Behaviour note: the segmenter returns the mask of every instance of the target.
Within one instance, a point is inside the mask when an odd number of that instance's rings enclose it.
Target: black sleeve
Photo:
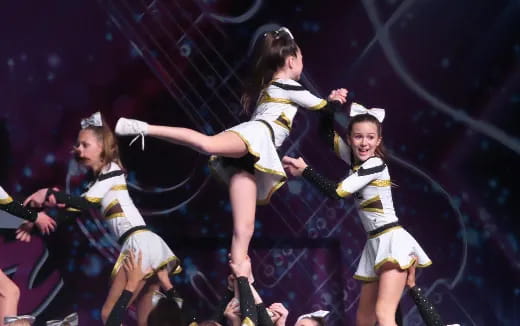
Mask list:
[[[329,114],[331,113],[340,111],[342,105],[341,102],[334,100],[336,101],[328,101],[327,99],[327,103],[322,109],[322,110],[328,112]]]
[[[58,224],[62,224],[74,220],[82,215],[82,211],[76,209],[68,208],[66,209],[60,209],[54,214],[54,218]]]
[[[240,309],[242,321],[242,325],[254,326],[258,325],[258,315],[254,301],[254,298],[247,277],[238,277],[237,280],[239,291],[240,299],[239,297],[240,305]]]
[[[133,293],[125,289],[112,309],[109,315],[105,326],[120,326],[122,322],[125,315],[128,304],[132,297]]]
[[[88,201],[85,197],[71,195],[61,191],[57,191],[50,189],[46,196],[54,195],[57,202],[62,203],[70,207],[82,210],[87,210],[91,208],[98,208],[101,204]]]
[[[219,322],[219,323],[224,325],[226,323],[224,315],[223,315],[226,308],[229,302],[233,297],[234,296],[234,292],[233,291],[229,291],[227,288],[225,293],[217,305],[217,306],[215,310],[212,315],[211,319]]]
[[[427,298],[419,287],[415,286],[409,290],[410,295],[413,299],[417,307],[424,322],[428,326],[442,326],[446,325],[442,322],[442,320],[440,316],[435,309],[433,305]]]
[[[16,201],[12,201],[9,203],[4,205],[0,204],[0,209],[5,211],[11,214],[24,219],[28,221],[32,222],[36,221],[38,213],[35,211],[27,208],[20,203]]]
[[[268,313],[264,303],[263,302],[258,304],[257,303],[256,307],[258,315],[258,326],[272,326],[274,325]]]
[[[304,170],[302,174],[303,177],[310,182],[323,193],[329,197],[333,199],[341,199],[341,198],[336,191],[338,184],[326,178],[317,172],[313,170],[311,166],[307,166]]]
[[[320,117],[319,132],[320,134],[324,139],[329,149],[334,149],[334,138],[335,134],[334,127],[334,114],[330,112],[326,111],[319,111]]]

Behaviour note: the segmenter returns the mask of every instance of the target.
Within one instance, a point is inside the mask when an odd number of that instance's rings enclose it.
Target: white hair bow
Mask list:
[[[305,318],[322,318],[326,317],[329,313],[329,311],[321,310],[320,310],[307,314],[302,315],[298,317],[297,321],[298,321]]]
[[[81,120],[81,128],[84,129],[88,127],[94,126],[95,127],[99,127],[103,126],[100,112],[96,112],[89,117]]]
[[[372,108],[368,109],[364,107],[364,106],[357,103],[352,103],[351,105],[350,116],[352,117],[363,114],[368,114],[373,116],[381,123],[382,123],[385,117],[385,110],[380,108]]]
[[[46,322],[46,326],[78,326],[79,322],[79,318],[77,313],[72,313],[64,318],[63,320],[51,320]]]
[[[6,325],[10,325],[10,324],[20,320],[20,321],[23,320],[28,322],[32,325],[34,323],[35,319],[35,317],[30,315],[22,315],[18,316],[8,316],[4,317],[4,324]]]

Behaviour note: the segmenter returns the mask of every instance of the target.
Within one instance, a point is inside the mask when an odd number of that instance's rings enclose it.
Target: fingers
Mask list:
[[[292,164],[292,163],[295,159],[291,157],[287,156],[284,156],[282,159],[282,163],[288,164]]]
[[[30,242],[31,238],[30,234],[22,230],[18,229],[16,232],[16,239],[22,242]]]
[[[142,265],[142,253],[140,250],[138,253],[137,265],[140,266]]]

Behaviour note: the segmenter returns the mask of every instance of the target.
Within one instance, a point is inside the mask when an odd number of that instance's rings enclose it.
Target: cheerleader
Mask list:
[[[324,120],[328,137],[336,152],[351,168],[347,178],[338,183],[326,179],[305,163],[302,158],[295,159],[287,156],[283,158],[284,167],[294,176],[302,176],[331,198],[340,199],[353,195],[361,221],[368,236],[368,240],[363,250],[354,278],[363,281],[357,314],[356,323],[359,326],[378,324],[384,326],[395,325],[395,313],[405,285],[407,274],[406,270],[417,260],[418,267],[426,267],[432,262],[418,243],[398,222],[392,200],[390,175],[384,160],[382,140],[382,123],[385,113],[383,109],[367,109],[353,102],[350,114],[351,118],[347,130],[347,144],[332,130],[333,116],[328,114]]]
[[[167,273],[177,273],[181,270],[179,260],[164,241],[156,234],[148,230],[142,217],[129,195],[124,172],[120,161],[118,147],[114,136],[98,112],[90,117],[81,121],[81,128],[74,150],[75,156],[79,163],[91,170],[95,178],[89,186],[87,191],[80,197],[70,195],[56,189],[46,188],[40,190],[29,197],[26,202],[36,206],[52,207],[58,204],[65,205],[69,212],[88,210],[94,208],[100,210],[114,236],[118,238],[118,242],[121,246],[121,252],[112,272],[112,284],[107,298],[102,309],[102,319],[105,324],[108,316],[114,305],[122,293],[127,282],[125,271],[121,268],[130,251],[143,253],[141,267],[143,271],[150,271],[134,292],[129,304],[139,296],[137,304],[138,325],[146,325],[147,316],[152,308],[152,294],[161,287],[165,290],[168,296],[174,296],[173,286]]]
[[[55,221],[43,212],[36,212],[25,207],[20,203],[16,201],[0,186],[0,209],[20,218],[25,219],[28,223],[35,224],[43,234],[48,234],[54,230],[56,225]],[[20,295],[20,290],[16,284],[0,270],[0,325],[3,325],[5,316],[7,321],[17,319],[17,308]],[[21,233],[17,231],[16,238],[21,241],[28,242],[31,237],[27,234]]]
[[[151,125],[141,121],[122,118],[118,121],[115,131],[118,135],[152,136],[177,144],[189,147],[200,153],[212,155],[211,164],[214,171],[228,183],[234,224],[231,252],[231,259],[238,264],[245,259],[254,229],[256,203],[267,204],[273,193],[285,183],[286,176],[277,151],[289,134],[299,106],[311,110],[324,110],[345,102],[346,90],[342,89],[330,94],[328,99],[334,103],[314,96],[298,83],[303,67],[302,54],[290,31],[284,26],[278,30],[266,33],[259,47],[254,63],[252,78],[242,98],[242,103],[246,112],[255,108],[250,120],[215,135],[209,136],[187,128]]]

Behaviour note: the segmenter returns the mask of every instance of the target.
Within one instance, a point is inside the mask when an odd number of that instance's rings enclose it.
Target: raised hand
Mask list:
[[[251,268],[251,262],[249,257],[247,257],[239,264],[234,264],[231,260],[229,264],[232,271],[236,278],[243,277],[245,277],[249,279],[252,273]]]
[[[301,176],[303,172],[307,166],[307,164],[301,157],[297,158],[293,158],[288,156],[284,156],[282,160],[282,164],[284,168],[290,175],[295,176]]]
[[[25,199],[24,203],[24,206],[28,206],[34,208],[40,208],[44,206],[44,202],[46,201],[46,197],[48,190],[48,188],[42,188],[31,195]]]
[[[44,212],[39,212],[37,218],[35,222],[35,224],[42,233],[46,235],[55,230],[56,226],[56,224],[55,220],[50,217]]]
[[[346,103],[346,99],[349,91],[344,88],[339,88],[341,89],[332,90],[328,98],[329,101],[338,101],[342,104]]]
[[[225,309],[223,315],[230,321],[233,326],[237,326],[241,324],[240,311],[240,306],[239,301],[234,298],[230,300]]]
[[[133,251],[129,251],[128,255],[125,257],[123,265],[127,278],[127,284],[126,289],[132,292],[136,290],[139,284],[144,278],[149,271],[143,271],[141,266],[142,262],[142,253],[140,250],[137,255],[137,260]]]
[[[276,320],[272,320],[275,324],[275,326],[285,326],[285,325],[289,311],[280,303],[274,303],[269,306],[269,310],[272,311],[275,316]]]

